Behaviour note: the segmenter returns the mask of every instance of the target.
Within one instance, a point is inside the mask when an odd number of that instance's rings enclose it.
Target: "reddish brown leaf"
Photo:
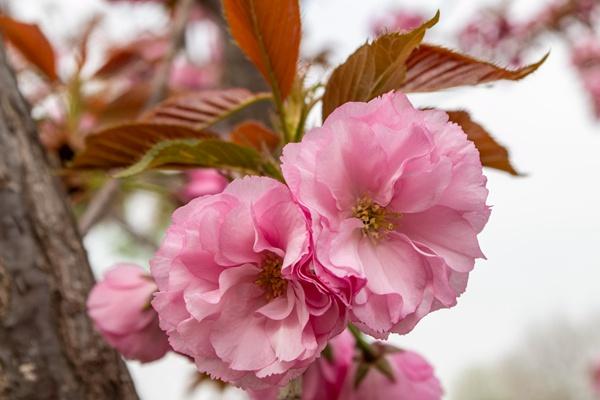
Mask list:
[[[323,98],[323,120],[337,107],[349,101],[367,101],[394,89],[398,89],[405,80],[406,72],[405,63],[410,54],[421,42],[427,29],[436,24],[439,18],[439,13],[433,18],[414,30],[404,33],[395,32],[382,35],[372,42],[362,46],[355,52],[341,65],[336,68],[328,81]]]
[[[462,111],[447,111],[450,121],[460,125],[467,135],[469,140],[474,143],[479,152],[482,165],[507,172],[513,175],[520,175],[510,163],[509,156],[507,149],[494,140],[484,127],[471,119],[469,113]]]
[[[275,149],[279,143],[279,138],[277,134],[258,121],[246,121],[234,127],[231,133],[231,140],[235,143],[247,146],[253,147],[259,151]]]
[[[505,69],[490,63],[437,46],[426,44],[422,44],[411,53],[406,63],[407,70],[405,79],[399,89],[405,92],[430,92],[459,86],[474,85],[501,80],[519,80],[534,72],[546,59],[548,55],[544,56],[539,62],[514,70]]]
[[[121,122],[124,120],[131,120],[137,118],[143,110],[150,95],[151,89],[149,84],[139,84],[128,88],[120,93],[111,93],[111,90],[101,91],[85,98],[85,108],[96,117],[100,124],[105,126],[110,123]]]
[[[224,12],[230,28],[231,34],[245,54],[251,60],[271,86],[276,98],[285,99],[289,93],[295,77],[299,52],[301,33],[301,24],[298,0],[223,0]]]
[[[113,48],[107,53],[106,59],[94,74],[94,77],[103,79],[108,78],[140,64],[144,67],[148,68],[160,61],[167,50],[168,44],[166,38],[160,36],[158,37],[147,37],[135,40],[122,46]]]
[[[59,79],[56,71],[54,51],[49,41],[37,25],[24,23],[13,19],[4,15],[0,15],[0,31],[4,36],[23,56],[27,60],[38,68],[50,81],[55,81]]]
[[[162,103],[142,117],[145,121],[151,121],[186,126],[192,129],[201,130],[222,120],[234,113],[258,101],[267,99],[271,96],[267,93],[253,93],[245,89],[226,89],[222,90],[210,90],[198,92],[177,96],[167,100]]]
[[[196,131],[188,127],[155,123],[150,123],[141,121],[117,125],[92,134],[87,137],[84,151],[77,155],[71,167],[75,169],[109,169],[129,166],[143,157],[153,146],[162,141],[174,139],[201,139],[213,136],[209,133]]]

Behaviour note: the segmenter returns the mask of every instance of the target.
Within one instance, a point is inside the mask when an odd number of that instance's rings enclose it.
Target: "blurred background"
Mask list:
[[[487,169],[493,213],[480,239],[488,260],[480,261],[469,279],[469,287],[455,308],[430,314],[408,336],[392,336],[392,343],[421,352],[435,367],[449,400],[570,399],[583,400],[600,398],[593,382],[600,382],[600,213],[600,43],[597,1],[499,0],[305,0],[302,5],[304,38],[302,54],[316,66],[309,71],[308,80],[316,81],[379,31],[403,29],[441,10],[441,21],[427,35],[426,41],[462,50],[505,66],[515,66],[536,61],[549,51],[551,56],[536,73],[522,81],[410,96],[417,106],[468,110],[510,153],[512,164],[523,175],[519,177]],[[34,76],[29,76],[15,56],[21,86],[34,107],[46,146],[65,160],[81,145],[81,137],[65,136],[64,130],[90,131],[122,116],[133,118],[141,109],[149,94],[134,95],[152,77],[166,46],[158,38],[165,38],[172,26],[172,12],[159,1],[57,0],[0,0],[1,9],[19,20],[38,23],[57,51],[59,75],[71,84],[88,85],[77,93],[94,93],[86,104],[95,105],[83,113],[74,110],[73,87],[64,88],[69,106],[65,108],[60,96],[51,95]],[[92,224],[85,238],[90,260],[98,277],[116,261],[134,261],[146,266],[167,222],[170,211],[183,201],[180,190],[191,177],[174,176],[167,184],[152,175],[145,182],[124,183],[117,213]],[[169,91],[213,87],[222,79],[228,39],[205,9],[197,8],[185,31],[185,51],[175,57],[169,79]],[[128,363],[142,399],[244,399],[241,391],[206,383],[192,391],[194,368],[188,361],[174,354],[151,364]],[[121,65],[116,73],[106,62],[125,46],[147,52],[139,56],[146,66]],[[107,183],[67,183],[76,204],[93,201],[93,192]],[[86,61],[82,68],[74,51],[85,36],[87,43]],[[110,79],[98,78],[101,68]],[[318,122],[318,112],[314,113],[313,125]]]

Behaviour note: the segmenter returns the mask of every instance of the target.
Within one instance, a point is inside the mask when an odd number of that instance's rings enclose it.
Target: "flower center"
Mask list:
[[[360,198],[352,209],[353,216],[359,219],[363,224],[362,230],[364,235],[376,240],[377,240],[383,237],[388,233],[394,230],[397,221],[401,216],[401,214],[396,212],[390,211],[374,202],[368,197],[365,196]]]
[[[268,301],[283,295],[287,288],[287,280],[281,276],[282,258],[272,253],[266,253],[261,264],[261,270],[255,282],[260,287],[265,291],[265,295]]]

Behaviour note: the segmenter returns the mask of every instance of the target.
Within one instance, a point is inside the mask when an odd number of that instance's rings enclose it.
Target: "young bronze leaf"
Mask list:
[[[474,85],[501,80],[519,80],[535,71],[546,59],[548,55],[544,56],[539,62],[514,70],[505,69],[489,63],[437,46],[426,44],[422,44],[411,53],[406,63],[406,79],[399,88],[404,92],[430,92],[459,86]]]
[[[337,107],[349,101],[366,101],[400,87],[405,80],[406,72],[405,63],[410,54],[421,42],[427,29],[436,24],[439,18],[439,12],[433,18],[412,31],[404,33],[397,32],[384,34],[371,43],[364,44],[341,65],[334,70],[327,84],[323,99],[323,120]]]
[[[185,126],[143,122],[142,121],[117,125],[92,134],[87,137],[84,150],[76,157],[71,167],[73,169],[109,169],[129,166],[139,160],[157,143],[173,139],[199,139],[213,136],[204,131],[197,131]]]
[[[520,175],[510,163],[509,156],[507,149],[494,140],[492,136],[479,124],[471,119],[468,112],[460,111],[447,111],[450,121],[460,125],[467,135],[469,140],[473,141],[479,152],[481,161],[484,166],[504,171],[516,176]]]
[[[231,34],[245,54],[259,70],[272,88],[275,97],[284,100],[289,93],[295,77],[299,53],[301,33],[301,24],[298,0],[223,0],[223,8],[230,30]]]
[[[196,139],[185,139],[165,141],[156,144],[135,164],[115,175],[120,178],[135,175],[150,169],[161,168],[210,167],[258,173],[262,170],[262,160],[259,154],[253,148],[241,146],[230,142],[226,142],[215,138],[202,140]]]
[[[279,143],[279,138],[277,134],[258,121],[246,121],[241,123],[234,128],[230,135],[233,142],[242,145],[252,147],[260,151],[267,150],[274,150]]]
[[[145,121],[185,126],[197,130],[201,130],[222,120],[256,102],[270,98],[270,93],[253,93],[245,89],[235,89],[209,90],[178,96],[168,99],[141,117]]]
[[[56,72],[55,57],[54,51],[49,41],[37,25],[24,23],[13,19],[5,15],[0,15],[0,31],[9,42],[22,54],[24,58],[37,67],[39,71],[45,75],[52,82],[58,80],[58,76]]]

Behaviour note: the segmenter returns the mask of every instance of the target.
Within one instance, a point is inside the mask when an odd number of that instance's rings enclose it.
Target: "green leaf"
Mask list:
[[[335,69],[327,84],[323,99],[323,120],[334,110],[341,105],[350,101],[367,101],[392,90],[399,88],[405,79],[406,73],[406,61],[412,52],[422,41],[426,31],[437,23],[439,19],[439,11],[433,18],[412,31],[404,33],[395,32],[382,35],[372,42],[362,46],[343,63]]]
[[[118,178],[128,177],[154,168],[173,168],[208,167],[241,171],[245,173],[267,174],[272,176],[276,173],[269,169],[257,151],[252,148],[239,145],[217,139],[180,139],[161,142],[155,145],[136,163],[116,174]]]

